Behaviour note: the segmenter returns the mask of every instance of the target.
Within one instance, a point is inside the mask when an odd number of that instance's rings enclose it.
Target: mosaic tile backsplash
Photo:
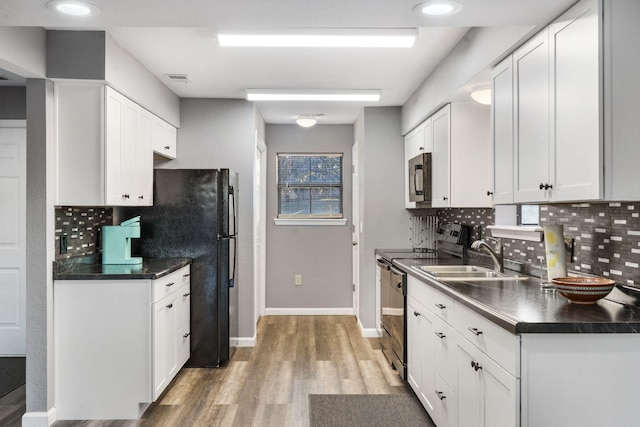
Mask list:
[[[106,207],[55,207],[55,249],[56,253],[55,257],[56,261],[65,260],[72,258],[97,254],[100,252],[100,236],[102,225],[113,225],[113,209]],[[60,254],[60,241],[61,237],[66,235],[67,241],[67,254]]]
[[[540,225],[563,224],[565,238],[575,238],[575,247],[573,260],[567,264],[569,269],[595,275],[609,277],[620,283],[640,288],[640,202],[626,202],[622,203],[592,203],[545,205],[540,205]],[[479,230],[485,236],[485,227],[494,223],[494,209],[455,209],[437,210],[440,227],[449,222],[457,222],[474,226],[473,238],[477,238]],[[505,257],[537,266],[545,259],[544,242],[535,242],[512,239],[501,239],[505,248]]]

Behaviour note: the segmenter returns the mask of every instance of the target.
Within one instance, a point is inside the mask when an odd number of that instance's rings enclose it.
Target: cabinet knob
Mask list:
[[[471,367],[476,371],[477,371],[482,369],[482,367],[478,362],[472,361],[471,362]]]
[[[418,317],[419,315],[420,317],[420,313],[416,311],[413,312],[414,316]]]
[[[166,304],[166,308],[171,309],[173,306],[173,304],[171,303],[167,305]]]
[[[164,148],[165,150],[169,150],[170,148],[170,146],[165,146]]]
[[[419,151],[423,151],[424,149],[424,147],[419,147],[419,149],[418,147]]]
[[[190,335],[190,331],[189,333],[185,333],[183,336],[184,339],[188,338]]]
[[[435,392],[437,396],[440,400],[444,400],[446,397],[443,392],[436,390],[435,391]]]
[[[129,199],[130,197],[130,195],[128,194],[123,194],[122,197],[124,199]]]
[[[166,287],[170,287],[174,285],[176,283],[174,282],[170,282],[166,284]]]
[[[542,190],[548,190],[553,188],[553,185],[546,183],[540,183],[539,185],[539,189]]]
[[[487,191],[487,196],[490,196],[494,194],[492,191]]]
[[[446,338],[446,335],[444,333],[440,332],[435,332],[435,334],[438,338],[442,339]]]
[[[482,334],[482,331],[476,328],[474,328],[468,327],[467,329],[475,335],[478,336]]]
[[[446,309],[446,306],[442,304],[435,304],[436,307],[442,310]]]
[[[142,196],[141,194],[138,198],[139,200],[143,200],[144,198],[143,194]]]
[[[449,200],[448,199],[448,197],[444,196],[443,197],[443,201]]]

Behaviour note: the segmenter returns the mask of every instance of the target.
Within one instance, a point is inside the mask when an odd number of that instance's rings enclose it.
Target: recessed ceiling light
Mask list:
[[[414,45],[417,33],[416,29],[320,29],[302,29],[284,30],[276,32],[268,32],[245,34],[222,33],[217,36],[219,45],[223,47],[365,47],[388,48],[408,48]]]
[[[377,102],[380,100],[380,90],[278,90],[256,89],[248,89],[246,92],[246,99],[250,101],[346,101]]]
[[[414,7],[414,11],[420,14],[432,16],[441,16],[450,15],[454,14],[458,12],[462,9],[462,5],[460,3],[450,0],[435,0],[419,4]]]
[[[70,0],[54,0],[47,3],[47,7],[56,11],[67,15],[78,16],[85,16],[96,15],[100,13],[100,9],[94,5],[82,1]]]
[[[296,118],[296,122],[299,126],[307,128],[314,126],[323,115],[324,114],[299,114],[297,120]]]

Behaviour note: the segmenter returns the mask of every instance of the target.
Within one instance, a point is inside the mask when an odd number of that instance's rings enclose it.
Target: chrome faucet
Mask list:
[[[503,266],[504,258],[504,250],[503,246],[499,240],[495,238],[491,237],[487,237],[483,240],[476,240],[471,244],[471,248],[478,250],[484,248],[492,258],[494,262],[494,270],[497,272],[504,273],[504,264]],[[493,243],[494,247],[488,244],[487,241]]]

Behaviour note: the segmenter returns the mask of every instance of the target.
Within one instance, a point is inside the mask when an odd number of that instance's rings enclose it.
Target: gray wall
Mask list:
[[[375,248],[411,248],[409,225],[410,212],[404,208],[404,140],[401,134],[400,107],[366,107],[358,118],[355,125],[355,139],[358,143],[359,187],[359,195],[360,218],[362,222],[362,231],[359,236],[359,262],[360,272],[359,319],[364,329],[376,329],[376,297],[377,291],[375,277]]]
[[[29,27],[0,27],[0,67],[20,76],[27,78],[43,78],[46,74],[45,54],[46,44],[46,32],[43,28]]]
[[[5,87],[0,87],[0,119],[11,119],[15,120],[18,119],[22,120],[26,119],[26,87],[22,86],[9,86]]]
[[[169,162],[156,163],[155,168],[187,169],[192,168],[227,168],[239,172],[238,217],[239,236],[238,245],[238,269],[237,284],[239,303],[239,337],[253,337],[255,333],[253,267],[253,166],[255,143],[255,128],[261,125],[255,123],[256,118],[253,103],[242,100],[208,99],[181,99],[181,126],[178,132],[177,159]]]
[[[440,107],[457,91],[483,70],[499,62],[514,46],[523,42],[529,34],[533,34],[536,27],[532,26],[519,26],[515,27],[486,27],[472,28],[436,68],[425,80],[402,107],[402,123],[401,130],[403,135],[407,133]]]
[[[266,128],[266,141],[268,156],[267,168],[266,291],[265,301],[267,310],[281,308],[352,308],[351,214],[351,149],[353,138],[353,125],[318,125],[307,129],[296,125],[268,124]],[[283,152],[343,153],[344,182],[343,207],[347,224],[343,226],[276,226],[273,221],[277,213],[276,168],[276,155]],[[299,286],[294,285],[295,274],[302,275],[303,284]]]
[[[54,245],[53,240],[54,230],[53,185],[54,181],[53,164],[53,83],[42,79],[27,79],[27,211],[26,256],[28,260],[26,275],[27,333],[26,394],[27,412],[44,412],[53,407],[54,400],[53,387],[53,322],[52,263],[54,259]]]

